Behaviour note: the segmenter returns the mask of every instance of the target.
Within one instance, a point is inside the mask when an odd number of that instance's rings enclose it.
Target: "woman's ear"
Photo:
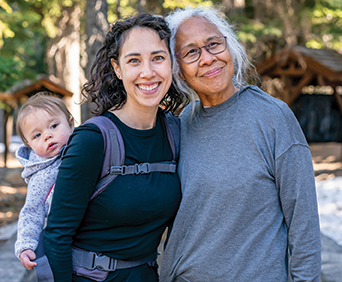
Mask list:
[[[116,61],[112,58],[111,59],[111,63],[114,69],[114,71],[115,73],[118,78],[119,79],[121,80],[122,79],[121,76],[121,72],[120,67]]]

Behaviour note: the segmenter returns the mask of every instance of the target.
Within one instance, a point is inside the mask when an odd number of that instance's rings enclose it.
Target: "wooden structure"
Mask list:
[[[45,78],[41,78],[40,80],[33,82],[29,82],[28,85],[22,87],[16,90],[11,91],[6,93],[0,93],[0,100],[6,107],[2,126],[4,143],[5,144],[4,159],[4,164],[6,167],[7,160],[8,148],[7,139],[7,125],[9,117],[14,113],[15,109],[19,109],[20,107],[28,98],[41,91],[47,91],[61,98],[68,97],[72,97],[73,94],[69,91],[62,87]]]
[[[279,79],[283,89],[283,93],[271,93],[275,96],[278,96],[290,106],[298,97],[302,91],[303,87],[310,85],[319,86],[331,86],[334,90],[334,94],[338,100],[340,109],[342,113],[342,99],[340,95],[338,95],[337,87],[342,85],[342,55],[335,50],[313,49],[300,46],[293,46],[295,47],[285,48],[265,60],[261,63],[257,65],[257,70],[263,81],[276,78]],[[275,90],[275,92],[281,92],[279,90]]]
[[[334,141],[334,138],[341,142],[341,134],[336,131],[341,131],[342,121],[342,55],[334,50],[312,49],[300,46],[296,46],[283,49],[266,59],[261,63],[257,65],[257,70],[263,82],[263,89],[268,93],[286,102],[294,111],[299,121],[308,140],[312,140],[312,142],[325,142]],[[316,89],[315,94],[328,94],[319,91],[328,89],[330,95],[301,95],[305,89]],[[298,109],[303,110],[305,107],[307,111],[298,115]],[[336,136],[329,139],[328,134]]]

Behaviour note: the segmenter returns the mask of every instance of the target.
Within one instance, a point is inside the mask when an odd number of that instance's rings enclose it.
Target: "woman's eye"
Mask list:
[[[217,46],[218,45],[220,44],[217,42],[211,42],[208,44],[208,48],[213,48]]]
[[[160,61],[164,60],[164,57],[162,56],[157,56],[153,59],[156,61]]]
[[[194,49],[189,49],[186,53],[184,57],[191,56],[197,53],[198,51],[198,49],[196,48],[192,48]]]
[[[130,59],[128,62],[128,63],[137,64],[138,63],[138,59]]]

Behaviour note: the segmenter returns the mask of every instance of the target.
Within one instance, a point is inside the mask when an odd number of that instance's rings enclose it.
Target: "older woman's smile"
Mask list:
[[[203,75],[200,76],[207,77],[212,77],[222,72],[222,69],[225,67],[223,66],[221,67],[217,67],[205,72]]]

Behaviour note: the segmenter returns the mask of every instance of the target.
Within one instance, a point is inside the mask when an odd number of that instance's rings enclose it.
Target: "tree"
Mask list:
[[[50,77],[56,77],[55,81],[60,84],[65,86],[65,88],[73,93],[72,102],[68,104],[71,109],[72,113],[77,123],[81,123],[80,102],[80,79],[82,71],[80,64],[80,19],[81,11],[80,4],[77,0],[70,3],[59,4],[59,9],[60,13],[55,20],[55,25],[57,28],[57,35],[49,41],[46,58],[49,66],[48,71]]]
[[[315,48],[332,48],[342,52],[342,40],[341,36],[342,20],[342,8],[339,0],[284,0],[280,1],[272,0],[267,1],[259,0],[213,0],[209,1],[193,0],[82,0],[0,0],[0,75],[3,79],[0,84],[0,91],[4,91],[10,87],[19,80],[35,78],[37,74],[46,73],[56,78],[55,82],[63,84],[74,93],[84,83],[97,51],[100,47],[108,28],[107,17],[110,22],[136,13],[139,9],[156,14],[165,14],[179,7],[202,5],[222,5],[222,11],[226,13],[239,30],[238,34],[245,43],[248,51],[254,59],[260,60],[286,46],[297,44]],[[82,120],[88,117],[89,109],[84,107],[85,115]],[[82,18],[84,9],[87,15]]]
[[[33,79],[39,73],[43,73],[47,70],[44,61],[46,43],[48,38],[42,24],[42,17],[35,3],[23,0],[10,0],[6,1],[2,0],[0,2],[0,63],[0,75],[7,81],[0,84],[0,91],[5,91],[19,81],[25,79]]]
[[[342,53],[342,39],[341,35],[342,25],[342,6],[341,1],[337,0],[322,0],[320,1],[311,1],[312,8],[309,11],[309,16],[311,20],[311,27],[312,32],[307,39],[306,46],[308,47],[321,49],[322,48],[334,49]]]
[[[246,0],[244,15],[231,14],[231,20],[239,24],[239,36],[245,43],[252,56],[260,61],[267,56],[272,54],[286,46],[300,45],[313,48],[333,48],[342,52],[342,40],[341,36],[342,20],[342,7],[339,0],[298,0],[278,1]]]
[[[96,54],[103,44],[106,34],[108,30],[108,5],[106,0],[86,0],[86,17],[85,29],[87,38],[86,43],[86,48],[85,71],[85,75],[88,80],[90,71],[92,65],[95,60]],[[90,113],[93,108],[90,104],[84,103],[81,108],[82,108],[82,122],[90,117]]]
[[[3,38],[7,38],[14,37],[14,33],[10,28],[8,24],[0,19],[0,48],[3,46],[4,42]],[[2,0],[1,2],[0,0],[0,14],[2,15],[5,13],[10,14],[12,13],[12,9],[8,4],[6,1]]]

